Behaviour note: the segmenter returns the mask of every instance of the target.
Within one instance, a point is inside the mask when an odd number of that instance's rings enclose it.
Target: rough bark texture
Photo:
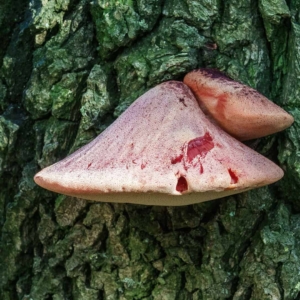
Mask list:
[[[297,299],[300,288],[300,138],[300,0],[161,0],[42,0],[0,0],[0,284],[0,299],[52,299],[56,300],[69,299],[171,299],[236,299]],[[277,184],[228,198],[185,207],[152,207],[88,202],[47,192],[34,184],[32,177],[39,169],[55,162],[91,140],[113,121],[132,101],[156,84],[169,79],[181,80],[184,74],[191,70],[203,66],[218,68],[234,78],[255,88],[294,115],[295,124],[283,133],[259,140],[255,144],[257,150],[280,164],[286,171],[285,178]]]

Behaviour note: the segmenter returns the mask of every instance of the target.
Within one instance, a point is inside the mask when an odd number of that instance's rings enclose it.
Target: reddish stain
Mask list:
[[[233,170],[229,169],[228,168],[228,172],[231,178],[231,184],[236,184],[238,181],[238,177]]]
[[[179,176],[176,187],[176,191],[180,192],[181,193],[187,190],[188,190],[188,185],[186,180],[182,175],[180,178]]]
[[[142,163],[141,166],[142,171],[146,166],[146,163]]]
[[[218,96],[217,99],[218,100],[215,108],[209,111],[208,113],[214,116],[216,115],[219,119],[220,117],[224,118],[226,109],[227,100],[227,96],[226,94],[222,94]],[[201,102],[203,102],[206,110],[210,105],[207,103],[206,105],[206,101],[201,100],[206,98],[206,97],[210,98],[211,97],[215,98],[214,91],[209,88],[205,88],[201,86],[202,87],[199,87],[197,91],[198,93],[198,97],[199,97]]]
[[[189,142],[187,148],[187,154],[188,160],[189,162],[193,160],[197,155],[200,155],[201,157],[205,157],[205,156],[210,150],[214,148],[214,145],[213,140],[209,133],[207,131],[204,136],[196,138],[190,141]]]
[[[88,169],[91,167],[92,163],[89,163],[88,165]]]
[[[176,157],[171,159],[171,164],[175,164],[181,162],[183,158],[183,155],[182,154]]]
[[[200,174],[203,174],[204,170],[202,164],[200,164],[200,166],[199,170]]]
[[[220,96],[219,95],[217,104],[216,108],[216,112],[222,116],[223,118],[225,114],[227,98],[224,94]]]
[[[202,86],[197,86],[197,96],[200,97],[200,101],[202,97],[214,97],[214,91],[209,88],[206,88],[201,85]]]

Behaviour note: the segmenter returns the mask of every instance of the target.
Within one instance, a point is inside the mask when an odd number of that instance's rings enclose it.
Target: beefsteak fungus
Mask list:
[[[213,69],[198,69],[187,74],[184,79],[184,83],[192,90],[197,99],[202,110],[212,121],[216,123],[224,130],[241,141],[253,139],[265,136],[285,129],[291,125],[294,121],[293,117],[254,89],[233,80],[226,76],[220,71]]]
[[[139,98],[109,127],[94,140],[71,155],[59,162],[40,171],[34,178],[37,184],[51,191],[77,197],[105,202],[120,202],[153,205],[186,205],[219,198],[269,184],[279,180],[283,175],[283,171],[271,161],[252,150],[225,132],[207,118],[200,108],[198,102],[191,91],[183,82],[170,81],[161,84],[150,90]]]

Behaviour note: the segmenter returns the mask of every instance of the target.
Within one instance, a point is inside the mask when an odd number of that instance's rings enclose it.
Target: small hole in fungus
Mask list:
[[[179,176],[176,187],[176,191],[180,192],[181,193],[187,190],[188,190],[188,184],[186,180],[182,175],[180,178]]]

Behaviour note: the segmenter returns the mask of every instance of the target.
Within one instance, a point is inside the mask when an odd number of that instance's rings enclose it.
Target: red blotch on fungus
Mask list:
[[[183,158],[183,155],[182,154],[176,157],[171,159],[171,164],[175,164],[181,162]]]
[[[204,170],[202,164],[200,164],[200,166],[199,170],[200,174],[203,174]]]
[[[236,184],[238,181],[238,177],[233,170],[229,169],[228,168],[228,172],[231,178],[231,184]]]
[[[194,140],[189,141],[187,149],[187,153],[188,161],[190,162],[198,155],[202,156],[200,157],[205,157],[205,156],[210,150],[214,148],[214,145],[213,140],[209,133],[207,131],[204,136],[193,139]]]
[[[225,117],[226,105],[227,99],[225,95],[220,95],[218,98],[218,102],[216,107],[216,111],[224,118]]]
[[[181,193],[187,190],[188,190],[188,184],[186,180],[182,175],[180,178],[179,176],[176,187],[176,191],[180,192]]]

